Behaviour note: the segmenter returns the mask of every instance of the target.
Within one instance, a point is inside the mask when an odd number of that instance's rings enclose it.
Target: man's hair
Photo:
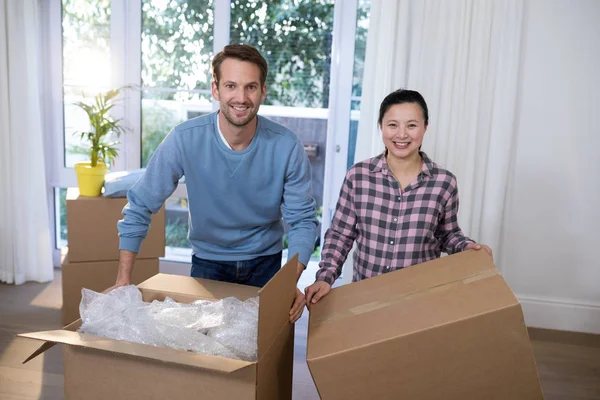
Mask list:
[[[231,44],[224,47],[222,51],[215,55],[212,61],[212,73],[214,82],[218,86],[221,74],[221,65],[224,60],[228,58],[233,58],[238,60],[252,63],[258,66],[260,70],[260,80],[261,88],[265,84],[268,71],[267,61],[265,59],[257,49],[249,45],[243,44]]]

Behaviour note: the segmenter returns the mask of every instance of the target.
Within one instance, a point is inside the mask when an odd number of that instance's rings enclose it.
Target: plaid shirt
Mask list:
[[[463,250],[471,240],[465,237],[458,224],[457,217],[459,205],[457,183],[453,174],[437,165],[421,152],[422,170],[415,181],[402,190],[388,167],[384,153],[376,157],[356,164],[347,172],[330,228],[326,232],[320,266],[315,278],[332,284],[338,277],[355,240],[357,245],[353,261],[354,281],[364,279],[438,258],[442,252],[452,254]]]

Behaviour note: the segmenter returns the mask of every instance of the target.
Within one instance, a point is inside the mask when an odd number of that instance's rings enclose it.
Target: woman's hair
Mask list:
[[[389,108],[396,104],[411,103],[417,103],[422,109],[425,126],[428,126],[428,110],[427,105],[422,95],[417,91],[402,89],[398,89],[385,97],[380,106],[378,124],[381,125],[385,114]]]

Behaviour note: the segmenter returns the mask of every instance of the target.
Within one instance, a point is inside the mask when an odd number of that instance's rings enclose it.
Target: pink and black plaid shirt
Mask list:
[[[463,250],[471,240],[465,237],[458,224],[457,217],[459,205],[457,183],[453,174],[434,163],[422,152],[422,171],[415,180],[403,190],[389,170],[384,153],[376,157],[356,164],[347,171],[330,229],[326,232],[319,270],[315,278],[332,284],[337,278],[355,240],[357,245],[353,261],[353,280],[357,281],[438,258],[442,252],[452,254]]]

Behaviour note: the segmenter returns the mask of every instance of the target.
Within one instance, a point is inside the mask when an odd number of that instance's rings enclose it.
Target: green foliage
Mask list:
[[[311,256],[311,258],[320,258],[321,253],[321,249],[320,246],[317,246]]]
[[[311,1],[291,0],[287,1],[275,0],[260,1],[232,1],[230,36],[232,42],[250,44],[259,49],[268,62],[270,71],[267,81],[267,98],[264,104],[328,108],[333,23],[334,5],[332,0],[315,0]]]
[[[110,116],[109,112],[118,102],[117,97],[124,88],[119,88],[100,93],[95,96],[93,102],[89,103],[81,101],[74,104],[86,112],[90,125],[90,131],[74,132],[79,135],[82,142],[87,143],[87,147],[77,146],[72,149],[73,152],[86,152],[90,157],[91,166],[94,167],[99,163],[112,164],[119,153],[117,146],[120,142],[111,140],[113,138],[118,138],[125,130],[121,125],[121,120],[115,120]]]
[[[230,38],[233,43],[246,43],[256,46],[267,59],[269,66],[267,81],[268,96],[264,104],[299,107],[328,107],[334,4],[334,0],[231,0]],[[210,96],[212,78],[210,64],[213,54],[214,26],[214,0],[142,0],[142,87],[151,87],[203,91],[203,94],[168,91],[152,92],[156,99],[172,100],[184,97],[197,100],[201,96]],[[81,48],[92,47],[109,51],[110,25],[110,0],[63,0],[64,24],[65,35],[77,40],[65,42],[65,50],[70,54]],[[360,96],[364,55],[367,33],[364,21],[368,20],[369,0],[359,0],[357,13],[359,22],[356,32],[355,74],[353,80],[353,96]]]
[[[64,62],[71,60],[69,56],[74,54],[82,48],[90,49],[88,48],[101,49],[108,56],[110,53],[110,0],[62,0],[63,24],[63,35],[71,40],[63,40],[63,44]],[[64,67],[68,69],[68,64]]]
[[[175,116],[170,110],[157,106],[152,106],[148,107],[144,107],[142,111],[142,130],[143,134],[142,141],[142,167],[146,167],[152,155],[169,131],[182,121]]]
[[[368,33],[368,24],[364,23],[369,21],[370,5],[370,0],[358,0],[357,17],[358,22],[356,27],[355,36],[354,73],[353,71],[352,88],[352,96],[358,97],[362,97],[362,85],[364,69],[367,37]],[[358,109],[360,108],[354,107],[352,109]]]
[[[315,0],[311,1],[291,0],[268,0],[260,2],[249,0],[236,0],[231,2],[231,21],[230,32],[231,42],[251,44],[258,48],[267,60],[270,72],[267,81],[268,94],[265,104],[289,106],[327,107],[329,95],[331,36],[333,25],[333,0]],[[144,86],[201,90],[210,90],[211,78],[210,62],[212,55],[214,17],[212,0],[171,0],[167,6],[148,0],[143,0],[142,59],[142,81]],[[163,99],[175,99],[175,92],[156,94]]]
[[[191,246],[188,239],[188,224],[179,220],[174,220],[176,221],[171,222],[166,225],[166,246],[171,247],[190,248]]]
[[[212,55],[214,18],[213,12],[214,2],[210,0],[172,0],[168,2],[158,2],[150,0],[142,0],[142,86],[147,87],[174,88],[205,90],[211,90],[210,62]],[[175,99],[175,93],[171,92],[155,93],[156,98],[171,100]]]

